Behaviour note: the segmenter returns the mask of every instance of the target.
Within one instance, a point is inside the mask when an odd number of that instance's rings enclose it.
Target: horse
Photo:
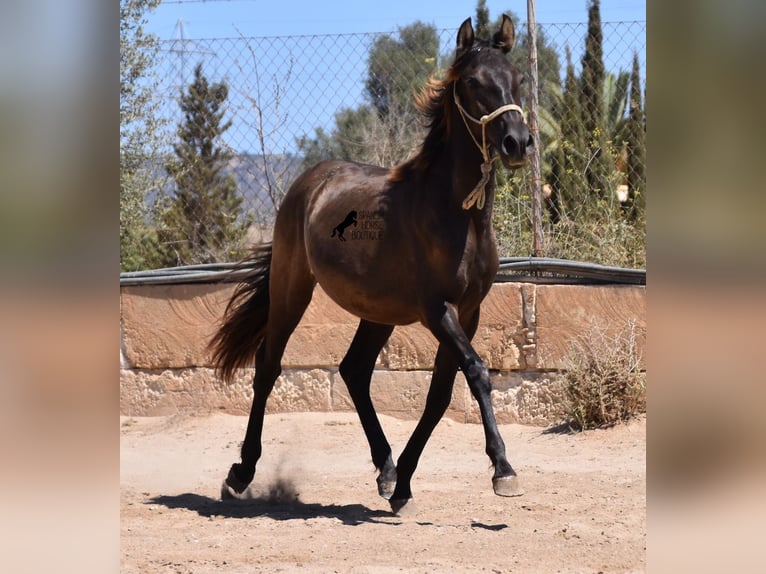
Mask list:
[[[335,237],[337,233],[337,235],[339,240],[346,241],[346,239],[344,236],[344,232],[346,228],[352,225],[357,226],[357,213],[354,209],[347,214],[347,215],[342,222],[337,225],[332,231],[331,237]]]
[[[355,335],[338,369],[358,413],[378,475],[376,480],[379,495],[387,499],[396,516],[413,509],[411,481],[423,449],[449,404],[457,371],[461,369],[480,410],[487,452],[494,470],[492,487],[499,496],[517,496],[524,492],[508,459],[491,404],[491,383],[488,368],[470,343],[479,323],[480,307],[492,284],[499,265],[492,222],[497,159],[510,171],[524,166],[533,144],[519,98],[523,74],[508,61],[516,34],[512,20],[504,14],[500,27],[489,40],[476,37],[469,17],[458,30],[454,61],[442,79],[431,78],[415,101],[425,120],[426,136],[414,156],[392,169],[348,161],[325,160],[301,173],[286,193],[276,217],[272,242],[256,246],[246,265],[248,270],[227,304],[221,325],[209,343],[217,375],[229,382],[237,370],[255,365],[253,400],[239,462],[233,464],[222,486],[222,498],[238,497],[253,480],[262,449],[261,440],[266,402],[280,372],[285,346],[310,302],[316,283],[341,307],[360,318]],[[439,341],[424,411],[396,464],[370,397],[370,385],[376,359],[395,326],[421,322]],[[378,232],[354,231],[347,241],[332,240],[330,233],[354,211]]]

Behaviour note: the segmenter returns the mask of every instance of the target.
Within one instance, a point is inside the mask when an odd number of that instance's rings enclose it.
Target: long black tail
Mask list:
[[[263,244],[254,248],[251,258],[241,264],[238,269],[252,269],[236,289],[225,309],[222,324],[209,343],[213,362],[217,373],[226,383],[231,381],[237,369],[252,366],[258,349],[264,337],[269,314],[269,281],[272,256],[272,244]]]

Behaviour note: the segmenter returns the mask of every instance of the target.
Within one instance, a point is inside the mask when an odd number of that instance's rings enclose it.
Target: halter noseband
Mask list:
[[[453,85],[453,98],[469,134],[482,154],[483,160],[481,167],[482,177],[471,193],[467,196],[462,205],[463,209],[468,210],[475,204],[480,211],[483,207],[485,202],[485,187],[489,180],[493,162],[500,158],[497,152],[490,158],[486,138],[486,126],[500,115],[508,111],[519,111],[525,124],[526,119],[522,108],[515,104],[507,104],[500,107],[489,114],[485,115],[478,119],[474,117],[464,109],[460,102],[456,89],[457,81]],[[482,140],[480,144],[469,127],[468,120],[480,125],[482,129]]]

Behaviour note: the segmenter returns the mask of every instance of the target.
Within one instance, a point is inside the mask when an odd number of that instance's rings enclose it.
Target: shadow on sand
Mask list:
[[[268,517],[276,521],[295,520],[304,520],[322,517],[336,519],[348,526],[355,526],[366,523],[374,523],[395,525],[400,524],[390,511],[371,509],[361,504],[339,505],[301,502],[298,498],[279,500],[267,496],[239,499],[220,500],[192,493],[186,493],[177,495],[162,495],[151,498],[148,503],[161,505],[171,509],[184,509],[192,511],[204,517],[248,518],[257,517]]]

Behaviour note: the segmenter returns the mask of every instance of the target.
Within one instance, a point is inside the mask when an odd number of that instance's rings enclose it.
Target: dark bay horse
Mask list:
[[[266,401],[281,370],[281,359],[288,340],[310,302],[317,282],[337,304],[360,318],[359,327],[339,368],[359,416],[377,469],[379,494],[389,500],[394,513],[403,511],[412,497],[411,479],[427,441],[448,407],[456,372],[461,369],[480,408],[486,440],[486,451],[494,467],[493,486],[497,495],[512,496],[522,494],[498,430],[490,398],[491,384],[488,369],[470,343],[479,322],[480,305],[492,285],[499,264],[492,224],[496,159],[508,169],[521,168],[533,143],[519,106],[522,75],[507,59],[516,35],[511,19],[505,15],[500,28],[489,41],[476,38],[469,18],[459,28],[455,60],[442,81],[431,80],[417,102],[430,128],[418,154],[393,170],[346,161],[324,161],[303,173],[287,192],[276,218],[272,243],[257,247],[247,266],[252,270],[229,301],[222,325],[211,342],[214,362],[221,377],[229,381],[237,370],[255,363],[254,398],[239,462],[232,465],[221,492],[227,498],[243,492],[253,478],[260,451]],[[420,321],[439,341],[430,388],[423,415],[396,464],[370,398],[370,384],[376,358],[396,326]],[[356,226],[346,230],[345,242],[332,237],[340,222],[346,222],[353,212]]]

